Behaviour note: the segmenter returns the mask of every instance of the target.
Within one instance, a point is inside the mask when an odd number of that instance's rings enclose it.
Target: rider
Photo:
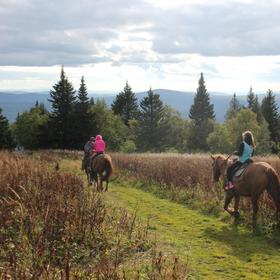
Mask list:
[[[227,178],[228,182],[225,186],[226,189],[230,189],[234,187],[233,182],[232,184],[233,175],[233,171],[239,168],[240,166],[246,162],[252,162],[251,158],[253,155],[255,146],[254,139],[253,135],[251,131],[246,131],[242,133],[242,138],[243,140],[240,145],[238,151],[236,151],[232,154],[239,156],[238,160],[234,162],[231,166],[228,167],[227,172]]]
[[[86,161],[89,159],[93,151],[93,146],[95,139],[95,137],[91,137],[86,143],[84,146],[84,156],[82,161],[82,165],[81,169],[84,170],[85,168]]]
[[[93,150],[94,154],[91,160],[92,160],[96,157],[101,154],[104,154],[105,152],[106,145],[101,135],[97,135],[95,138],[95,141],[93,145]]]

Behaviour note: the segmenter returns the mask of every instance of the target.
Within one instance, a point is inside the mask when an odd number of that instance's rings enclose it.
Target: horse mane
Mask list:
[[[216,159],[219,159],[226,160],[227,156],[226,158],[223,154],[216,154],[212,156]]]

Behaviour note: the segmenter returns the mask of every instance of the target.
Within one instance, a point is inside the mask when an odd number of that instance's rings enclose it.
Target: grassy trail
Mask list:
[[[224,223],[216,218],[203,215],[197,211],[191,210],[184,206],[167,200],[158,198],[152,194],[124,184],[115,182],[110,184],[108,193],[104,194],[107,203],[125,208],[129,211],[133,211],[137,210],[137,215],[145,222],[148,218],[151,231],[156,235],[160,245],[160,249],[165,252],[168,251],[178,255],[182,261],[189,263],[194,273],[196,279],[205,279],[209,280],[228,279],[234,280],[247,279],[274,280],[280,279],[280,248],[268,242],[261,236],[256,236],[248,229],[241,227],[236,227],[228,223]]]
[[[150,227],[157,235],[164,250],[171,250],[177,254],[181,259],[185,261],[189,260],[190,265],[199,279],[237,279],[260,279],[265,280],[280,279],[280,249],[275,247],[267,242],[263,237],[254,235],[247,229],[240,227],[237,228],[230,224],[221,222],[215,218],[209,217],[167,200],[158,198],[151,194],[135,188],[119,184],[115,184],[110,187],[109,192],[105,195],[107,200],[111,203],[125,208],[131,211],[136,209],[139,217],[150,220]]]

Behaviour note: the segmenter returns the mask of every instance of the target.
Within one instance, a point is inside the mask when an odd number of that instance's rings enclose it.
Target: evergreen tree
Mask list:
[[[75,114],[74,120],[75,128],[75,132],[73,140],[74,140],[72,144],[73,148],[80,149],[82,148],[92,135],[96,134],[96,124],[94,114],[90,109],[90,101],[84,79],[82,76],[80,86],[78,92],[77,100],[75,108]]]
[[[248,106],[246,107],[252,110],[254,110],[256,106],[256,97],[254,92],[253,91],[252,87],[251,85],[247,96],[247,100]]]
[[[208,145],[206,140],[209,134],[213,131],[214,127],[214,119],[215,117],[213,104],[210,104],[210,99],[206,89],[203,74],[202,72],[199,81],[199,86],[197,90],[196,96],[194,98],[194,102],[190,109],[189,118],[190,116],[191,121],[189,122],[188,129],[187,145],[190,150],[204,151],[208,150]]]
[[[236,116],[236,115],[241,109],[241,105],[236,96],[236,94],[235,92],[231,100],[229,105],[229,109],[227,110],[226,117],[227,120],[231,119],[231,118]]]
[[[60,80],[55,84],[50,92],[50,100],[52,107],[52,112],[50,118],[50,127],[52,130],[53,142],[53,146],[57,148],[72,148],[71,145],[73,136],[76,132],[74,130],[73,120],[74,114],[73,114],[76,97],[75,96],[75,91],[72,84],[68,80],[62,67],[61,71]]]
[[[93,97],[91,97],[89,102],[91,106],[95,105],[95,102]]]
[[[139,144],[139,148],[146,151],[160,151],[161,147],[161,140],[164,134],[164,132],[162,124],[162,120],[164,111],[164,107],[159,95],[154,93],[150,88],[147,96],[143,98],[140,103],[140,107],[139,134],[138,140]]]
[[[120,115],[125,124],[128,126],[129,122],[129,120],[136,119],[137,119],[138,115],[138,108],[137,99],[135,94],[132,90],[127,81],[126,84],[122,92],[119,93],[114,101],[111,107],[114,113]]]
[[[262,113],[262,114],[264,118],[268,124],[268,127],[272,141],[277,142],[278,142],[280,138],[279,127],[280,129],[279,122],[279,118],[278,107],[275,99],[275,95],[273,94],[272,90],[269,89],[266,96],[263,98],[261,107]]]
[[[0,107],[0,149],[5,149],[10,148],[14,146],[14,143],[11,134],[9,126],[9,123],[7,119],[2,113],[2,109]]]
[[[262,118],[261,107],[258,100],[258,96],[253,92],[252,86],[251,85],[249,92],[247,96],[247,101],[248,105],[247,108],[251,109],[257,116],[257,120],[260,124],[262,122]]]
[[[205,82],[204,80],[203,73],[201,73],[201,76],[199,80],[199,86],[197,90],[196,96],[194,98],[194,102],[190,109],[189,117],[197,123],[200,123],[209,119],[214,119],[215,117],[213,104],[210,104],[210,100],[209,95],[205,86]]]

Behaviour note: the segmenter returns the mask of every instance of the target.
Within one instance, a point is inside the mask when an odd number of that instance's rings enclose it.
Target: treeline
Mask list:
[[[12,148],[16,146],[23,147],[27,149],[82,149],[85,142],[92,136],[101,133],[107,143],[108,149],[112,151],[133,152],[222,152],[229,153],[235,150],[241,140],[241,132],[248,129],[254,133],[257,144],[257,153],[261,154],[279,151],[278,145],[280,130],[280,120],[274,93],[269,89],[261,104],[251,87],[247,97],[247,104],[242,106],[234,93],[228,109],[225,122],[221,124],[215,121],[214,107],[210,100],[202,72],[200,77],[196,95],[189,112],[189,119],[185,120],[180,113],[163,103],[158,95],[150,88],[145,97],[139,101],[127,81],[123,90],[118,94],[109,108],[104,101],[89,98],[84,78],[82,76],[79,90],[76,92],[72,84],[68,79],[62,66],[60,78],[50,91],[49,101],[52,108],[50,112],[42,104],[36,103],[30,110],[18,115],[16,121],[10,125],[0,110],[0,148]]]

